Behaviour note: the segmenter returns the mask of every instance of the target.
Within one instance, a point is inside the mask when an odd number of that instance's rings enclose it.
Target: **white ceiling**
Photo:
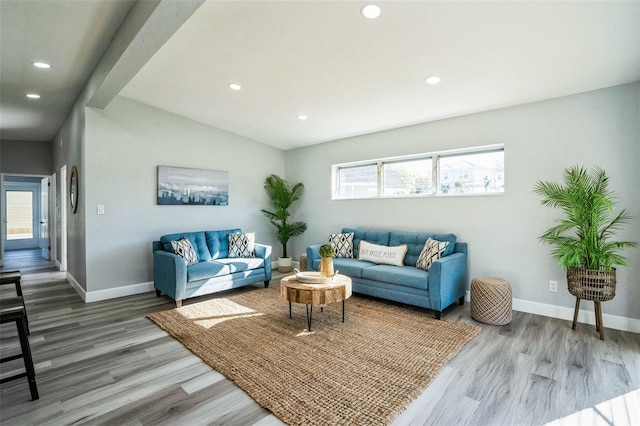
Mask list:
[[[68,1],[51,0],[47,1],[0,0],[0,139],[11,140],[52,140],[100,57],[133,4],[135,0],[102,1],[98,0]],[[48,70],[35,69],[32,65],[33,61],[51,62],[52,68]],[[40,100],[26,99],[26,93],[40,93]]]
[[[378,2],[383,14],[376,20],[365,20],[358,12],[365,2],[353,1],[282,1],[230,2],[210,1],[201,6],[124,88],[121,95],[284,149],[288,149],[433,120],[568,95],[640,80],[640,1],[570,2],[454,2],[412,1]],[[50,50],[85,41],[93,34],[113,30],[98,18],[73,37],[74,43],[64,42],[48,24],[33,17],[25,18],[24,27],[35,34],[50,33],[46,39],[56,40]],[[5,0],[1,0],[2,10],[2,116],[7,111],[28,111],[33,102],[17,108],[13,99],[5,103]],[[17,73],[24,76],[36,72],[28,67],[38,44],[19,40],[23,52],[10,58],[21,62]],[[76,18],[65,4],[76,6],[85,2],[54,1],[52,8],[64,9],[72,20],[59,18],[70,26]],[[2,137],[19,134],[11,116],[2,119]],[[440,85],[428,86],[423,80],[432,74],[442,77]],[[226,85],[234,81],[243,85],[242,91],[231,91]],[[101,8],[112,9],[120,2],[100,1]],[[62,92],[72,84],[55,83]],[[310,117],[305,122],[297,119],[298,113]]]

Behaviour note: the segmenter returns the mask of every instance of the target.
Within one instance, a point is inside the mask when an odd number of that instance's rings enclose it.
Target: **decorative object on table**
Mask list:
[[[304,253],[300,255],[299,260],[299,270],[302,271],[307,271],[307,257],[306,253]]]
[[[74,215],[77,211],[79,194],[79,181],[78,170],[76,166],[72,166],[70,178],[69,183],[69,199],[70,203],[71,211]]]
[[[157,205],[209,205],[224,206],[228,205],[229,180],[227,171],[208,170],[165,166],[157,166]]]
[[[282,255],[279,259],[279,266],[278,270],[281,272],[289,272],[293,269],[291,268],[292,260],[287,253],[287,244],[290,238],[297,236],[305,232],[307,228],[307,224],[301,221],[289,222],[291,214],[289,210],[293,204],[301,198],[304,192],[304,183],[298,183],[292,186],[284,179],[277,175],[273,174],[264,179],[264,188],[272,203],[274,211],[261,210],[277,230],[276,238],[282,245]]]
[[[471,301],[470,306],[471,314],[474,319],[485,324],[496,325],[505,325],[511,322],[512,316],[512,290],[510,284],[504,279],[492,277],[482,277],[480,278],[475,278],[471,281],[470,292]]]
[[[321,256],[320,273],[320,277],[331,277],[335,274],[333,264],[333,258],[335,254],[335,251],[332,245],[328,243],[321,245],[319,249],[319,255]]]
[[[552,256],[567,272],[568,290],[576,299],[572,329],[576,328],[578,314],[581,299],[594,302],[597,329],[601,340],[605,340],[600,302],[614,299],[616,287],[616,270],[613,265],[627,266],[626,260],[619,252],[625,248],[636,247],[637,242],[621,241],[610,241],[621,226],[629,222],[634,218],[633,214],[623,209],[615,216],[613,212],[616,194],[608,189],[608,178],[602,168],[596,167],[590,172],[579,165],[564,169],[563,184],[539,181],[535,187],[534,191],[543,197],[542,205],[553,208],[559,207],[566,216],[557,220],[558,224],[545,232],[539,239],[553,247]]]
[[[234,382],[252,398],[287,424],[326,425],[387,425],[431,384],[448,363],[481,329],[477,325],[446,320],[437,322],[424,312],[365,298],[350,298],[346,323],[340,322],[341,308],[339,303],[326,306],[323,314],[313,315],[313,333],[303,333],[305,305],[293,304],[293,321],[285,311],[279,286],[272,288],[233,293],[153,314],[148,317],[213,368]]]

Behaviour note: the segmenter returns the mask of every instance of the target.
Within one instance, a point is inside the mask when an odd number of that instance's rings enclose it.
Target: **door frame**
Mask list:
[[[0,196],[2,208],[1,216],[0,237],[0,266],[4,266],[4,255],[5,247],[4,243],[5,237],[5,233],[6,209],[4,197],[4,191],[7,183],[14,183],[10,181],[6,183],[6,178],[11,176],[22,177],[28,177],[41,179],[47,177],[52,181],[52,175],[29,174],[13,173],[0,173]],[[54,207],[51,201],[56,199],[56,187],[53,183],[50,187],[49,202],[50,222],[51,224],[51,212]],[[49,226],[49,236],[50,240],[55,233],[51,231],[51,226]],[[39,196],[38,198],[38,203],[40,203]],[[51,250],[54,250],[53,246]]]

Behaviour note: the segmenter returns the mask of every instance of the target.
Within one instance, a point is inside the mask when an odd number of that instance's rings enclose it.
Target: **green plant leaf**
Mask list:
[[[572,267],[609,270],[615,265],[626,265],[626,259],[620,254],[621,250],[637,246],[637,242],[623,242],[611,241],[622,226],[634,220],[636,216],[623,209],[618,215],[613,216],[616,194],[608,189],[608,177],[603,169],[597,166],[589,173],[584,167],[574,166],[564,170],[562,184],[540,181],[534,186],[534,192],[542,196],[541,204],[547,207],[560,209],[565,217],[556,220],[557,224],[540,236],[539,241],[552,246],[552,257],[565,269]]]

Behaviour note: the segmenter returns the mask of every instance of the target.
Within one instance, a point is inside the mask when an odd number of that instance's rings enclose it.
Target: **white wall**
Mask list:
[[[537,237],[550,227],[558,213],[542,207],[532,189],[538,180],[560,181],[563,168],[577,164],[589,167],[599,165],[608,172],[611,187],[620,194],[621,206],[640,213],[638,186],[640,182],[640,82],[557,99],[439,121],[336,141],[286,152],[287,178],[292,181],[303,181],[307,191],[298,216],[309,223],[308,232],[294,239],[293,254],[297,258],[307,245],[325,241],[327,232],[335,232],[344,227],[456,233],[460,241],[469,242],[469,277],[495,275],[507,279],[512,285],[514,298],[573,309],[575,301],[566,290],[565,274],[550,257],[550,248],[538,242]],[[502,196],[369,200],[331,200],[331,164],[492,144],[501,143],[505,146],[506,192]],[[618,290],[615,300],[603,304],[603,312],[627,318],[640,319],[640,249],[625,251],[630,267],[618,267]],[[640,218],[620,234],[620,239],[640,241]],[[556,294],[548,291],[548,280],[558,280],[560,289]],[[583,309],[593,309],[592,303],[583,303]]]
[[[239,227],[246,231],[256,231],[256,241],[277,247],[274,230],[259,210],[270,205],[263,188],[264,178],[273,173],[284,176],[285,170],[284,152],[219,129],[118,96],[105,110],[87,108],[85,130],[86,234],[87,292],[151,282],[153,278],[151,243],[164,234],[185,231],[225,229]],[[157,165],[229,171],[229,206],[156,206]],[[105,215],[97,215],[97,204],[105,205]]]

